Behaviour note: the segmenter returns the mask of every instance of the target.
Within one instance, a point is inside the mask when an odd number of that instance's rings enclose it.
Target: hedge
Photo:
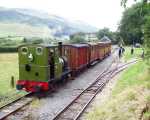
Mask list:
[[[11,53],[16,52],[17,52],[17,47],[0,47],[0,53],[6,53],[13,52]]]

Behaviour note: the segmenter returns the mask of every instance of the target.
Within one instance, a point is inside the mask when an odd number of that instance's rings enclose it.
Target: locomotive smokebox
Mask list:
[[[62,42],[58,42],[58,46],[59,54],[62,58]]]

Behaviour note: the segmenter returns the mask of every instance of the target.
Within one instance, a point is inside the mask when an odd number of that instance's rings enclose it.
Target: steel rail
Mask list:
[[[114,69],[114,71],[109,72],[110,76],[109,74],[109,79],[106,80],[104,84],[103,82],[102,84],[98,89],[94,95],[94,96],[91,97],[91,98],[83,108],[73,120],[78,120],[82,114],[83,114],[85,110],[88,106],[94,99],[99,92],[103,90],[101,89],[107,84],[105,83],[109,82],[109,80],[116,76],[116,75],[128,67],[127,65],[126,67],[127,63],[125,66],[120,66],[119,68],[121,69],[116,70],[118,69]],[[132,62],[128,64],[134,63],[135,62]]]
[[[8,108],[13,105],[16,104],[23,99],[28,96],[32,94],[33,93],[29,93],[25,95],[14,100],[13,101],[6,104],[1,107],[0,108],[0,120],[2,120],[6,118],[12,114],[16,112],[31,102],[32,102],[32,99],[27,102],[26,103],[21,105],[21,106],[16,109],[13,110],[9,112],[1,112],[5,109]],[[113,63],[113,61],[112,61],[108,68],[107,69],[103,71],[101,75],[103,75],[107,70],[108,72],[109,67],[111,67],[111,66]],[[100,75],[99,77],[101,77]],[[114,51],[115,53],[115,50]]]
[[[29,96],[31,93],[28,93],[12,101],[7,103],[7,104],[2,105],[0,108],[0,110],[5,107],[10,105],[15,102],[21,99],[21,98]],[[16,92],[16,94],[17,94],[17,93]]]
[[[0,108],[0,120],[2,120],[6,118],[12,114],[13,114],[25,106],[29,104],[33,101],[33,98],[26,98],[32,94],[33,93],[29,93],[25,95],[16,99],[9,103],[5,105]]]
[[[79,118],[87,107],[95,97],[103,88],[108,81],[117,74],[124,70],[125,69],[130,65],[128,64],[132,64],[136,62],[137,60],[133,61],[132,61],[124,64],[118,67],[118,64],[117,67],[114,69],[109,71],[108,68],[101,73],[99,77],[98,75],[98,78],[88,87],[79,94],[73,101],[68,104],[70,105],[68,105],[54,117],[53,120],[60,120],[58,119],[65,120],[70,120],[68,119],[77,120]],[[84,95],[87,91],[87,90],[91,88],[95,85],[98,85],[96,84],[100,82],[100,84],[98,84],[100,86],[97,86],[97,88],[94,94],[94,95],[91,96],[91,97],[86,103],[83,107],[81,111],[80,109],[80,113],[79,111],[78,114],[73,118],[66,117],[65,119],[64,115],[65,117],[65,111],[67,114],[67,110],[71,109],[70,110],[72,109],[70,108],[74,105],[73,104],[77,103],[78,99],[81,99],[82,95]],[[107,80],[102,81],[102,79],[107,79],[104,77],[108,76]],[[69,114],[68,115],[69,117]]]
[[[101,73],[93,83],[85,89],[74,99],[61,111],[53,118],[53,120],[57,120],[60,114],[61,114],[71,106],[74,102],[76,100],[89,88],[90,88],[90,86],[95,85],[93,84],[97,82],[99,78],[103,77],[103,74],[107,72],[112,65],[113,63],[112,61],[111,64]]]

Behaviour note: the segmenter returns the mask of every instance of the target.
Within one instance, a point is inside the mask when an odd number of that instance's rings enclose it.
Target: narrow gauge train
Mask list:
[[[92,43],[74,44],[68,44],[64,45],[63,46],[61,42],[57,45],[35,45],[33,44],[23,45],[18,48],[19,60],[19,80],[17,81],[16,88],[19,90],[23,90],[33,92],[46,91],[51,89],[59,82],[64,80],[70,75],[75,76],[78,72],[97,61],[99,61],[103,59],[111,53],[111,43],[109,42]]]

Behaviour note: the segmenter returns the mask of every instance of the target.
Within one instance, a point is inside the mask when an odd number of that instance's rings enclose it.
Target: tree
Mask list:
[[[118,31],[114,32],[110,31],[109,28],[102,28],[104,29],[100,29],[97,34],[98,39],[100,39],[104,37],[105,36],[109,37],[112,41],[113,44],[117,44],[120,40],[120,33]]]
[[[148,62],[147,62],[150,67],[150,2],[149,4],[150,0],[142,0],[141,13],[141,15],[143,18],[144,19],[143,28],[141,28],[142,32],[144,35],[144,44],[146,52],[146,58]],[[125,5],[128,0],[122,0],[122,4],[124,4]]]
[[[102,28],[104,29],[100,29],[97,34],[98,39],[100,39],[104,37],[105,36],[109,36],[107,37],[112,38],[112,32],[108,29],[110,28]]]
[[[148,15],[150,10],[150,8],[146,8],[141,6],[144,4],[140,3],[136,3],[136,4],[132,6],[129,8],[127,8],[123,14],[123,16],[119,26],[119,29],[121,37],[122,37],[126,44],[140,43],[143,44],[143,39],[142,39],[144,35],[142,31],[143,27],[145,23],[145,19],[144,16]]]
[[[23,38],[23,39],[22,43],[31,44],[39,44],[43,43],[43,39],[36,37],[32,38]]]
[[[121,0],[121,5],[125,7],[126,7],[126,2],[127,4],[128,0]],[[144,4],[149,2],[150,0],[142,0],[140,1]],[[133,0],[136,2],[138,0]]]
[[[85,38],[84,33],[80,33],[82,32],[78,33],[77,33],[70,36],[71,43],[81,43],[85,42]]]
[[[43,43],[43,39],[39,39],[41,38],[34,40],[33,39],[32,44],[39,44]]]
[[[26,38],[24,37],[22,41],[23,43],[27,43],[28,42]]]
[[[144,46],[145,44],[146,56],[147,62],[150,67],[150,16],[146,16],[146,18],[144,19],[146,19],[144,27],[144,32],[143,30],[144,34],[144,44],[145,42]]]
[[[125,45],[125,44],[121,36],[120,37],[120,32],[116,31],[117,32],[113,32],[113,38],[112,43],[121,45]]]

